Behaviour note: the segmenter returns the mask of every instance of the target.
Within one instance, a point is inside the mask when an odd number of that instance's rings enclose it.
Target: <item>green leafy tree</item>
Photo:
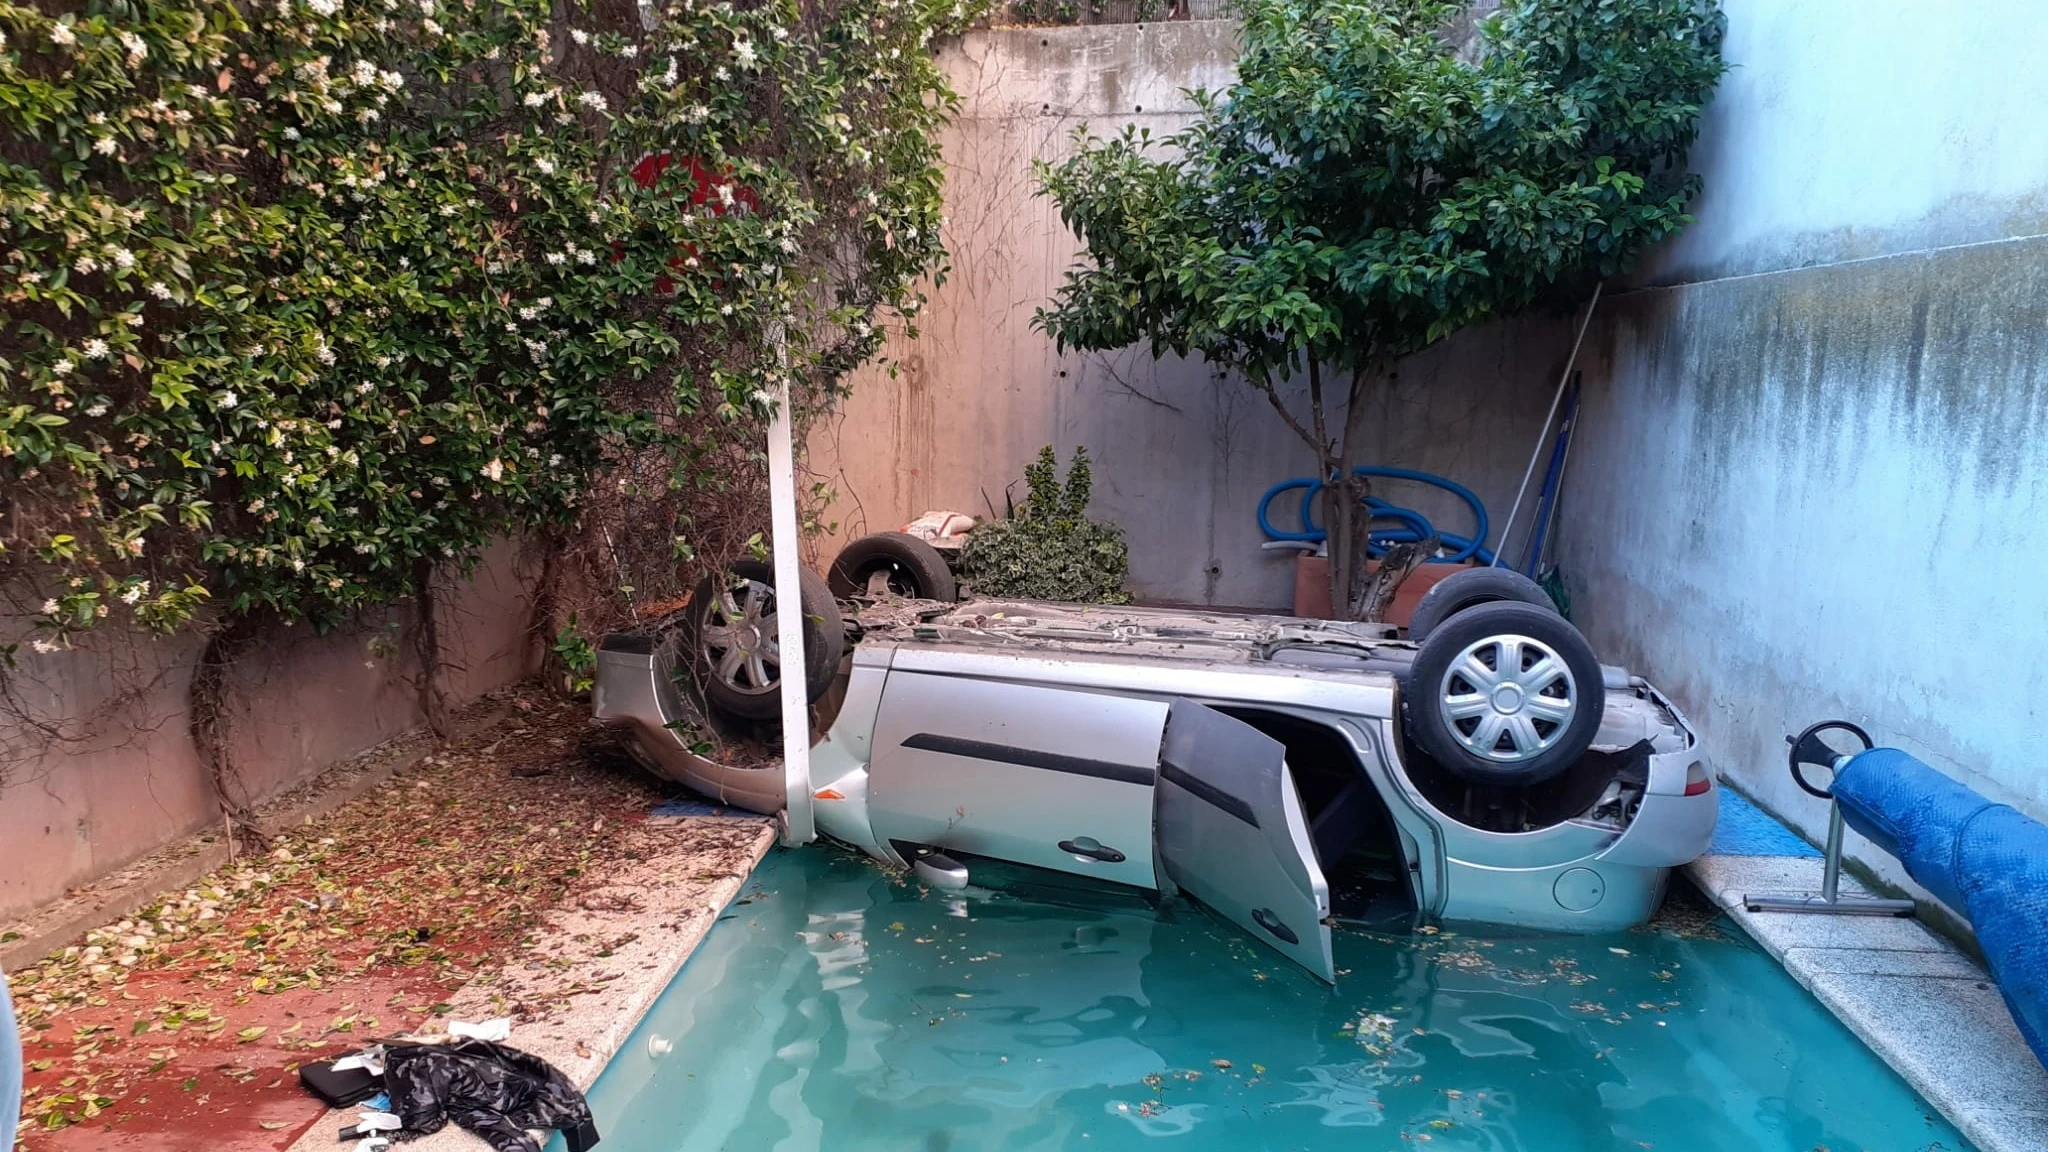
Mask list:
[[[1087,262],[1074,268],[1037,322],[1064,348],[1103,350],[1145,343],[1155,355],[1197,355],[1235,369],[1270,401],[1333,483],[1327,490],[1333,605],[1354,616],[1362,609],[1365,483],[1352,475],[1367,395],[1402,359],[1474,323],[1589,290],[1594,281],[1622,272],[1645,247],[1681,229],[1700,181],[1684,167],[1704,107],[1721,73],[1722,17],[1714,0],[1511,0],[1473,27],[1463,5],[1433,0],[1243,0],[1244,50],[1235,83],[1222,93],[1196,92],[1199,114],[1190,128],[1160,141],[1132,128],[1106,140],[1082,131],[1070,158],[1038,166],[1041,185],[1084,244]],[[1307,414],[1288,405],[1280,384],[1306,375]]]

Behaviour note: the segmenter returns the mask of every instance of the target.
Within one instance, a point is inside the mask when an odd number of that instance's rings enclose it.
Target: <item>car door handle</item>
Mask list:
[[[1113,848],[1098,843],[1091,838],[1083,837],[1059,841],[1057,847],[1063,852],[1107,863],[1118,863],[1125,862],[1127,858],[1123,853]]]
[[[1297,934],[1275,916],[1269,909],[1257,908],[1252,911],[1251,916],[1255,923],[1275,937],[1291,945],[1299,944],[1300,940]]]

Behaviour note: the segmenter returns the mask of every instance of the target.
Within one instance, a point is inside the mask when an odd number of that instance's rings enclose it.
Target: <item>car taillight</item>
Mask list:
[[[1689,797],[1705,794],[1713,788],[1712,778],[1703,762],[1695,761],[1688,768],[1684,795]]]

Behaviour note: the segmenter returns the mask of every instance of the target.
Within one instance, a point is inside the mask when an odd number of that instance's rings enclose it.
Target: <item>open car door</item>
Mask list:
[[[1155,797],[1158,854],[1167,877],[1182,890],[1326,981],[1334,982],[1328,886],[1315,855],[1309,829],[1280,743],[1244,723],[1191,700],[1174,700],[1166,725]]]

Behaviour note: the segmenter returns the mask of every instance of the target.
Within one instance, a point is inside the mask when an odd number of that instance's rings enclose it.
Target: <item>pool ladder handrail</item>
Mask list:
[[[1747,911],[1897,917],[1914,915],[1916,906],[1912,900],[1841,894],[1839,890],[1845,824],[1840,804],[1832,791],[1810,782],[1802,769],[1806,764],[1829,769],[1830,778],[1852,759],[1874,745],[1864,728],[1846,721],[1824,721],[1810,726],[1796,736],[1788,735],[1788,766],[1795,782],[1804,792],[1829,802],[1828,834],[1823,861],[1822,890],[1818,896],[1808,893],[1745,894],[1744,905]],[[1820,738],[1821,732],[1843,730],[1861,742],[1862,748],[1852,753],[1841,753]]]

